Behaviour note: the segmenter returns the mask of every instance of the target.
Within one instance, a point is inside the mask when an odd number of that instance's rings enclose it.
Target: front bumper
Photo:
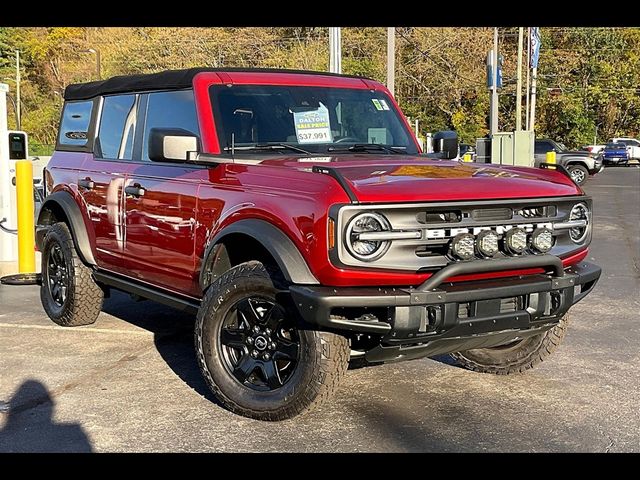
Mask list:
[[[601,268],[585,261],[564,270],[559,258],[549,255],[530,257],[536,259],[539,267],[546,262],[554,273],[457,283],[444,283],[449,277],[472,272],[495,271],[491,260],[455,264],[443,269],[417,288],[347,288],[315,287],[295,285],[290,287],[291,295],[304,321],[320,329],[378,336],[380,343],[365,352],[365,359],[370,362],[401,360],[464,350],[494,346],[543,332],[558,323],[572,305],[584,298],[594,287],[601,274]],[[519,265],[518,259],[500,261]]]

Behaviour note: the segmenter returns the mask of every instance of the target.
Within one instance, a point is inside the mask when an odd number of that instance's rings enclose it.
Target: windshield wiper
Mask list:
[[[223,148],[224,151],[240,151],[263,150],[278,150],[287,149],[308,155],[311,155],[311,152],[296,146],[291,145],[284,143],[270,143],[266,144],[260,144],[240,146],[236,146],[232,147],[228,146]]]
[[[357,143],[345,148],[343,148],[332,146],[328,148],[328,152],[335,151],[343,151],[364,152],[372,150],[384,151],[390,153],[396,154],[400,154],[407,149],[405,146],[388,146],[380,144],[370,143]]]

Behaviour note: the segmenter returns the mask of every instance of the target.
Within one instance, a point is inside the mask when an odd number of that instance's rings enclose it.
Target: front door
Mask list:
[[[148,141],[150,128],[180,128],[198,135],[199,131],[192,90],[150,93],[142,99],[141,104],[145,110],[144,128],[140,133],[134,156],[141,158],[127,176],[124,189],[125,207],[125,265],[129,275],[175,292],[194,296],[198,296],[198,281],[195,269],[196,198],[200,183],[202,168],[178,163],[151,162],[148,156]]]
[[[157,164],[140,165],[127,177],[125,187],[125,222],[126,234],[125,238],[126,266],[128,274],[141,280],[181,293],[197,295],[197,280],[194,275],[195,263],[194,246],[196,222],[196,197],[199,184],[198,171],[187,167]]]

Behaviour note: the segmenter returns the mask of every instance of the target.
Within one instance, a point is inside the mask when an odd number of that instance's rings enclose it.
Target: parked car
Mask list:
[[[605,146],[604,144],[594,144],[590,145],[586,145],[581,147],[580,150],[588,152],[594,155],[600,153],[601,153]]]
[[[557,348],[566,333],[568,309],[591,292],[600,275],[600,268],[586,260],[593,227],[591,199],[561,171],[467,163],[423,156],[414,135],[387,88],[377,81],[359,77],[280,70],[193,69],[114,78],[67,87],[56,149],[45,171],[46,199],[37,221],[36,240],[42,255],[41,299],[45,311],[56,324],[69,327],[95,323],[110,288],[120,290],[195,313],[195,355],[206,383],[220,403],[235,413],[262,420],[280,420],[294,416],[320,401],[329,398],[343,378],[350,360],[364,365],[448,354],[460,365],[480,373],[515,374],[533,367]],[[451,133],[443,134],[439,155],[455,158]]]
[[[633,159],[640,160],[640,141],[636,139],[625,137],[620,137],[616,138],[612,138],[609,143],[620,143],[626,145],[629,160]]]
[[[575,182],[580,185],[584,184],[590,175],[594,175],[601,171],[603,165],[600,156],[587,153],[583,151],[570,151],[562,144],[551,139],[536,139],[534,153],[534,166],[539,167],[541,164],[546,162],[546,153],[552,151],[556,152],[556,162],[566,168]]]
[[[476,153],[475,149],[475,145],[460,143],[459,146],[459,158],[463,158],[465,154],[469,153],[472,157],[472,161],[475,161],[475,157]]]
[[[611,142],[606,145],[603,151],[603,160],[604,164],[619,165],[629,165],[629,155],[626,144],[619,142]]]

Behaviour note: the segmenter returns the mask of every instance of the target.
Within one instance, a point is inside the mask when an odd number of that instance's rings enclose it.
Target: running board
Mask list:
[[[127,278],[102,271],[95,271],[93,275],[96,282],[106,285],[110,287],[154,301],[188,313],[196,314],[201,303],[194,299],[151,287]]]

